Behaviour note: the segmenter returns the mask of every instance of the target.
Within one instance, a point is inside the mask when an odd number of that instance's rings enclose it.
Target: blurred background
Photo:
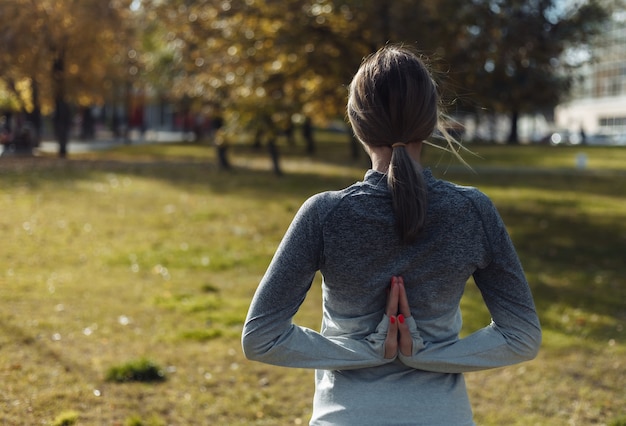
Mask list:
[[[69,140],[95,141],[104,139],[129,143],[173,131],[188,140],[212,140],[218,144],[245,131],[253,135],[256,143],[301,129],[305,138],[314,125],[346,132],[344,113],[346,87],[363,58],[387,43],[404,43],[417,46],[429,60],[443,95],[443,103],[454,122],[449,128],[465,142],[626,145],[626,10],[621,0],[394,0],[97,0],[1,0],[0,7],[0,135],[3,146],[28,151],[45,141],[54,141],[59,156],[65,157]],[[315,149],[313,138],[307,138],[310,153]]]

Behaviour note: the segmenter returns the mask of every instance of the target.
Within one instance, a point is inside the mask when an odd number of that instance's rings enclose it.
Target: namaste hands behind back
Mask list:
[[[386,309],[386,313],[390,320],[387,336],[385,340],[385,358],[390,359],[395,357],[399,350],[402,355],[411,356],[413,343],[408,326],[404,320],[411,316],[410,310],[404,284],[403,277],[392,277],[390,289],[388,293],[388,297]]]

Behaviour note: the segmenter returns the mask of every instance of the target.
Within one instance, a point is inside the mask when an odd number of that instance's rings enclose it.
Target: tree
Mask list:
[[[433,68],[444,93],[444,100],[466,110],[485,108],[495,112],[509,113],[512,118],[511,140],[517,140],[516,119],[520,113],[553,107],[568,89],[571,79],[568,71],[574,65],[563,62],[563,53],[570,48],[584,45],[606,16],[606,10],[595,0],[565,8],[556,0],[431,0],[420,2],[401,0],[390,2],[386,0],[258,0],[242,2],[227,0],[144,0],[144,9],[154,11],[167,35],[167,47],[176,59],[176,73],[171,82],[172,93],[194,99],[219,104],[231,119],[271,130],[268,134],[279,134],[292,114],[301,113],[319,122],[343,115],[347,85],[363,57],[387,43],[414,43],[429,56],[435,58]]]
[[[6,47],[1,54],[0,63],[4,65],[0,75],[5,82],[28,81],[31,89],[29,102],[33,111],[44,110],[54,111],[54,125],[61,158],[66,156],[71,122],[71,104],[86,104],[101,101],[112,85],[111,78],[121,72],[119,61],[111,60],[120,57],[119,50],[126,40],[130,0],[113,0],[109,2],[87,2],[79,0],[5,0],[0,3],[0,14],[3,18],[3,25],[0,29],[0,36]]]
[[[180,59],[180,73],[173,83],[173,92],[179,97],[187,96],[217,105],[227,116],[226,121],[236,121],[242,126],[253,125],[266,142],[276,173],[280,174],[276,141],[278,135],[288,130],[293,113],[305,111],[312,115],[317,111],[309,105],[312,93],[319,93],[321,80],[318,74],[307,68],[307,63],[303,59],[313,43],[303,44],[298,43],[300,33],[293,33],[294,22],[301,13],[302,2],[293,1],[286,4],[277,1],[235,2],[206,0],[194,2],[177,1],[145,3],[145,7],[155,10],[167,27],[167,31],[172,35],[169,43]]]
[[[398,34],[395,29],[423,28],[419,25],[403,25],[407,19],[425,17],[424,9],[407,0],[390,3],[386,0],[366,1],[353,0],[335,1],[292,0],[287,2],[274,0],[258,0],[246,2],[207,0],[190,2],[182,0],[154,1],[143,3],[146,9],[154,10],[167,27],[171,46],[181,60],[181,72],[172,89],[179,95],[202,98],[209,102],[217,103],[230,113],[230,117],[244,123],[250,123],[264,133],[274,160],[276,159],[275,135],[285,131],[293,114],[299,113],[319,123],[338,116],[343,116],[347,85],[363,57],[390,41],[399,40],[408,33]],[[309,141],[308,150],[313,153],[314,147]]]
[[[608,9],[598,1],[594,0],[568,6],[556,0],[473,0],[473,9],[463,8],[459,17],[464,33],[460,49],[453,49],[448,58],[456,72],[460,85],[472,91],[471,103],[464,104],[471,109],[477,104],[494,112],[509,113],[511,125],[508,139],[509,143],[518,143],[517,122],[521,113],[550,110],[568,93],[573,79],[572,71],[580,64],[568,62],[564,55],[569,49],[582,48],[597,34],[608,15]]]

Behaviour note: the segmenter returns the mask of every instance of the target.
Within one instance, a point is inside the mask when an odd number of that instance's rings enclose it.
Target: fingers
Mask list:
[[[394,276],[391,281],[391,285],[388,294],[386,309],[386,313],[390,318],[396,316],[398,312],[398,308],[400,293],[398,282],[398,278]]]
[[[405,318],[411,316],[410,309],[403,278],[402,277],[398,277],[398,308],[400,312]]]
[[[401,313],[397,318],[398,319],[399,341],[399,350],[404,356],[412,356],[413,342],[412,337],[408,326],[405,322],[405,318],[410,317],[411,315],[410,309],[403,278],[399,277],[399,309]]]
[[[385,358],[390,359],[395,357],[399,351],[406,356],[411,356],[413,344],[412,337],[405,319],[411,315],[408,299],[405,288],[403,278],[394,276],[391,280],[391,284],[388,293],[386,308],[386,313],[390,321],[384,345],[385,351]]]
[[[405,321],[405,318],[403,314],[399,314],[397,318],[397,331],[399,332],[398,347],[401,354],[405,356],[412,356],[413,342],[412,337],[408,326]]]
[[[395,316],[390,316],[389,319],[390,321],[388,330],[384,345],[385,349],[384,358],[389,359],[393,358],[397,355],[398,347],[398,325],[397,320]]]

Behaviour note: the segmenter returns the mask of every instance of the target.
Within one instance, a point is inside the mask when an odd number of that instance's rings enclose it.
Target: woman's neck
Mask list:
[[[387,173],[391,159],[392,149],[406,149],[413,160],[420,164],[421,164],[421,156],[422,142],[413,142],[407,144],[405,148],[377,147],[365,147],[370,157],[372,165],[372,169],[382,173]]]

